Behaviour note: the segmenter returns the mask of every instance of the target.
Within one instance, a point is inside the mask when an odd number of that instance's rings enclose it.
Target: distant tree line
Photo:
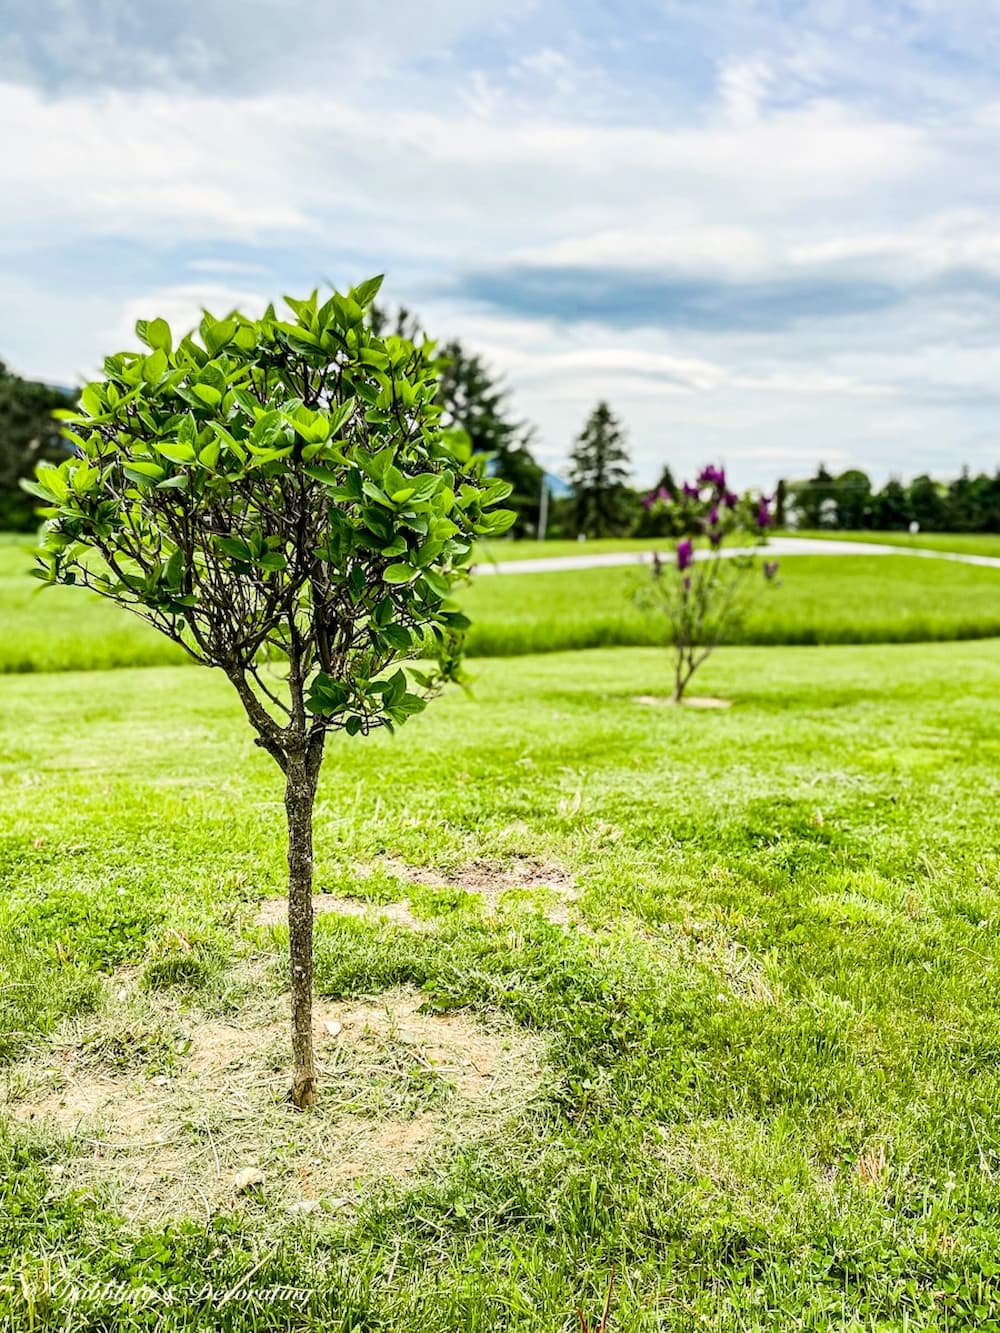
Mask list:
[[[536,429],[512,411],[509,390],[483,359],[453,339],[435,348],[440,361],[439,402],[447,422],[465,429],[475,450],[492,456],[491,471],[514,488],[505,505],[517,514],[513,537],[536,537],[543,528],[546,537],[662,536],[662,507],[650,503],[650,497],[675,491],[672,469],[666,464],[651,492],[630,485],[631,462],[624,426],[605,401],[596,404],[569,451],[568,494],[549,477],[535,456]],[[923,531],[1000,531],[1000,473],[971,475],[967,468],[952,482],[938,482],[923,474],[906,485],[894,478],[876,491],[866,473],[853,468],[834,477],[823,465],[806,481],[779,481],[775,495],[775,520],[778,526],[863,530],[904,530],[916,521]],[[0,362],[0,529],[33,527],[35,503],[19,489],[19,481],[30,476],[40,458],[60,458],[63,449],[51,412],[72,403],[74,396],[65,390],[19,378]],[[374,333],[423,337],[421,321],[405,307],[392,312],[376,306],[371,317]]]
[[[894,478],[876,491],[866,473],[855,468],[834,476],[821,464],[815,476],[805,481],[779,483],[780,522],[799,527],[856,530],[904,530],[916,522],[923,531],[960,532],[1000,532],[1000,469],[992,476],[982,473],[973,476],[967,467],[952,482],[937,481],[923,473],[906,484]]]

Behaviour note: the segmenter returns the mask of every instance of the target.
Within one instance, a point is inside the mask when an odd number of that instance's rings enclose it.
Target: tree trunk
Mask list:
[[[313,873],[312,818],[318,772],[311,772],[304,752],[293,752],[288,755],[285,799],[288,833],[288,856],[289,876],[288,911],[294,1072],[291,1097],[296,1108],[305,1109],[314,1105],[317,1095],[313,1050],[312,1016],[313,962],[313,920],[312,897]]]
[[[684,670],[684,661],[683,652],[680,652],[676,660],[675,667],[675,682],[671,702],[675,704],[680,704],[682,700],[683,695],[689,676],[685,675]]]

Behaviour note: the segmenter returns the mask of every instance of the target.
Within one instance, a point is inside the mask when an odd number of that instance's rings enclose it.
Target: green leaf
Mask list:
[[[218,462],[221,450],[221,444],[217,435],[213,440],[209,441],[201,450],[198,455],[198,462],[207,469],[212,470],[215,468]]]
[[[42,485],[28,479],[21,479],[19,482],[20,489],[50,504],[57,499],[53,492]]]
[[[422,574],[422,581],[427,584],[433,593],[441,598],[447,598],[451,592],[451,583],[441,575],[429,569],[423,569]]]
[[[417,577],[420,571],[407,563],[400,562],[389,565],[383,575],[384,581],[391,584],[407,584]]]
[[[330,429],[331,436],[339,434],[356,409],[356,399],[352,398],[337,408],[332,410],[329,415]]]
[[[160,465],[150,461],[139,459],[132,459],[123,470],[127,472],[131,470],[140,476],[154,480],[161,480],[166,474],[165,469]]]
[[[388,679],[383,697],[387,704],[392,705],[398,703],[403,697],[406,691],[407,680],[404,671],[400,668]]]
[[[307,707],[311,713],[332,716],[344,710],[349,698],[348,688],[327,674],[319,671],[310,683],[307,690]]]
[[[367,307],[373,302],[379,291],[384,280],[384,274],[380,274],[365,281],[352,288],[350,294],[354,301],[363,307]]]
[[[122,470],[125,477],[141,487],[153,488],[156,484],[163,474],[161,470],[160,477],[154,477],[129,465],[125,465]]]
[[[181,464],[192,462],[195,458],[195,451],[191,444],[176,442],[166,442],[158,443],[154,446],[157,452],[173,462]]]
[[[87,385],[80,392],[80,404],[89,417],[98,417],[104,414],[105,408],[95,385]]]
[[[144,336],[141,332],[139,337],[151,348],[155,351],[162,351],[169,356],[172,350],[172,337],[170,328],[167,322],[161,318],[157,318],[145,324]],[[137,333],[140,331],[137,323]]]
[[[93,466],[83,466],[74,468],[71,475],[71,485],[74,492],[78,495],[82,496],[92,488],[99,478],[101,469]]]
[[[36,478],[39,484],[47,490],[48,494],[45,498],[54,498],[60,502],[66,501],[69,494],[69,485],[61,469],[47,463],[42,463],[36,470]]]
[[[172,587],[180,587],[184,564],[184,556],[182,551],[179,547],[173,553],[167,562],[165,569],[165,581]]]
[[[215,546],[224,553],[237,560],[248,563],[252,562],[254,558],[253,553],[248,545],[242,538],[235,536],[216,536],[215,541]]]
[[[166,354],[162,349],[158,349],[143,360],[143,379],[150,384],[158,384],[169,368]]]
[[[199,327],[207,349],[213,357],[233,339],[237,329],[237,321],[232,318],[220,321],[215,321],[206,316]]]
[[[222,398],[222,392],[211,385],[204,383],[199,383],[191,386],[194,394],[204,403],[211,407],[218,406]]]
[[[365,495],[382,505],[388,508],[392,508],[392,504],[387,495],[379,488],[371,482],[366,480],[363,484],[363,491]]]
[[[339,486],[340,482],[340,476],[336,471],[316,465],[303,465],[302,471],[311,478],[330,486]]]
[[[393,650],[402,652],[408,650],[412,645],[412,637],[411,632],[407,627],[389,623],[378,631],[380,638]]]

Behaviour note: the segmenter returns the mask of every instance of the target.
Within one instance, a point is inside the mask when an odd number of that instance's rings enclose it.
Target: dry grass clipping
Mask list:
[[[386,1177],[402,1179],[419,1170],[433,1152],[498,1132],[538,1094],[544,1079],[544,1040],[500,1021],[484,1023],[466,1014],[423,1015],[420,994],[399,989],[374,998],[315,1005],[315,1028],[321,1100],[314,1112],[299,1114],[287,1104],[289,1027],[278,1002],[226,1022],[198,1012],[156,1012],[158,997],[146,997],[145,1032],[156,1031],[167,1065],[150,1063],[148,1041],[134,1067],[107,1055],[122,1050],[123,1024],[106,1013],[103,1024],[115,1026],[116,1040],[110,1046],[101,1028],[67,1028],[45,1053],[8,1071],[1,1110],[9,1119],[72,1139],[55,1191],[90,1191],[133,1220],[154,1221],[270,1206],[304,1212],[352,1205],[365,1188]]]

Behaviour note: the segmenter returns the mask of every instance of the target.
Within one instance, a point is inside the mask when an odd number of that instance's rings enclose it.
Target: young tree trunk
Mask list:
[[[675,704],[680,704],[684,693],[689,676],[685,674],[684,665],[685,667],[683,650],[678,654],[675,665],[675,680],[673,693],[670,701]]]
[[[313,918],[312,899],[313,867],[312,822],[317,773],[311,772],[304,753],[289,753],[286,780],[285,804],[287,817],[289,882],[288,901],[289,943],[292,1013],[292,1040],[294,1067],[291,1097],[296,1108],[305,1109],[315,1104],[317,1094],[313,1050],[312,1016],[313,962]]]

